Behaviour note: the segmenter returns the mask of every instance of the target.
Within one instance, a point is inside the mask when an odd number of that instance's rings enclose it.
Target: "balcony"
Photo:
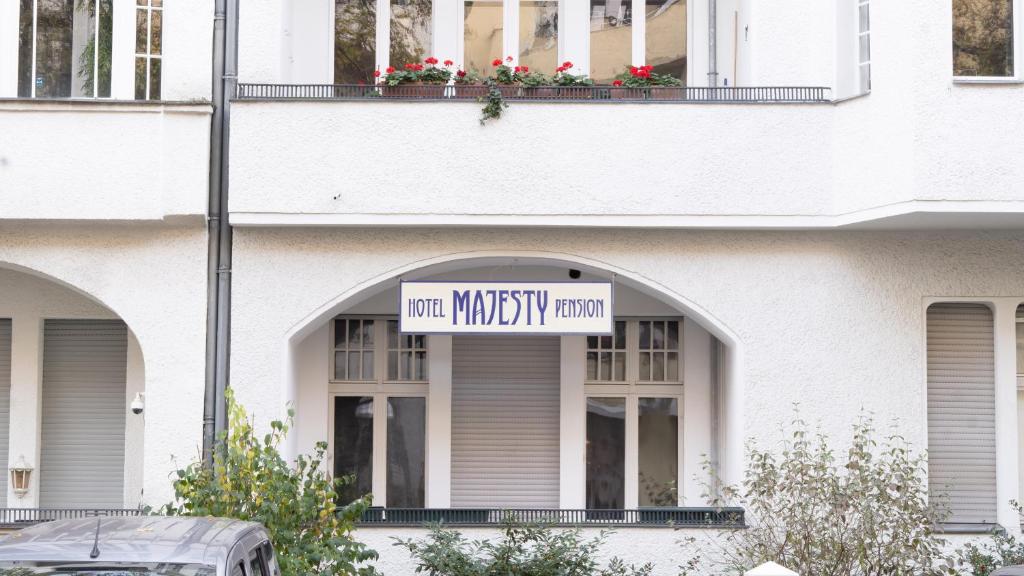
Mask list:
[[[641,527],[737,529],[745,527],[744,510],[740,508],[687,507],[683,508],[651,508],[608,510],[578,509],[516,509],[512,510],[477,508],[445,509],[369,508],[358,523],[362,526],[419,527],[431,524],[442,523],[447,526],[470,527],[496,526],[509,521],[571,527]]]

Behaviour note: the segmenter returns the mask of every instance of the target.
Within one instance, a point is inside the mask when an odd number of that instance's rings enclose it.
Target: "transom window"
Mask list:
[[[858,0],[858,54],[860,89],[860,93],[868,93],[871,89],[871,74],[870,23],[870,0]]]
[[[18,70],[18,96],[28,98],[110,97],[111,90],[113,0],[20,0]]]
[[[679,419],[683,392],[681,362],[682,343],[680,319],[640,319],[636,320],[616,320],[613,336],[591,336],[587,337],[586,426],[586,505],[588,509],[616,509],[652,506],[677,506],[679,498],[681,427]]]
[[[1015,62],[1018,50],[1015,10],[1019,9],[1018,0],[952,0],[953,20],[953,72],[955,76],[966,78],[1006,78],[1015,76]]]
[[[373,494],[375,506],[423,508],[425,501],[426,422],[428,345],[425,335],[400,334],[397,320],[384,317],[338,317],[332,324],[332,381],[329,386],[334,474],[342,476],[353,476],[355,481],[344,488],[339,496],[345,504],[367,494]]]

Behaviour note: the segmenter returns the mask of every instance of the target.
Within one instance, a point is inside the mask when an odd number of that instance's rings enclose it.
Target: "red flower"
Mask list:
[[[567,62],[563,62],[562,67],[566,69],[570,69],[574,66],[573,65],[571,61],[565,61]]]
[[[422,71],[424,68],[425,67],[421,64],[416,64],[414,68],[417,71]]]
[[[513,57],[511,56],[507,56],[506,59],[507,62],[511,62],[513,61]]]
[[[527,66],[522,66],[522,72],[527,73],[529,72],[529,67]]]
[[[634,66],[630,67],[630,74],[634,76],[636,76],[638,73],[638,68]]]
[[[618,87],[623,85],[623,81],[617,79],[613,81],[612,85]]]
[[[429,65],[435,65],[439,62],[436,58],[431,56],[425,59],[424,62],[425,63]]]
[[[443,63],[445,67],[449,67],[453,65],[454,63],[452,60],[448,59],[446,59]]]
[[[496,67],[501,65],[502,64],[502,60],[499,58],[496,59],[492,61],[492,66]]]
[[[513,71],[517,73],[522,72],[522,70],[520,66],[516,66]]]
[[[565,71],[565,68],[560,66],[557,69],[556,67],[556,72],[561,73]]]
[[[414,64],[410,63],[407,63],[403,65],[406,70],[411,70],[414,68]]]
[[[373,74],[375,78],[379,78],[381,75],[381,74],[380,70],[375,70]]]
[[[391,66],[389,66],[388,68],[387,66],[386,72],[387,74],[391,74],[395,72],[395,68]]]
[[[461,78],[465,77],[467,74],[467,72],[463,70],[458,70],[456,73],[457,76]]]
[[[650,72],[653,70],[653,66],[651,65],[646,65],[641,68],[645,71]]]

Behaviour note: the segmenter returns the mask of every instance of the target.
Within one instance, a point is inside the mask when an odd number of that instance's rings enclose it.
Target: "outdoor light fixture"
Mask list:
[[[144,404],[144,394],[140,392],[135,394],[135,396],[130,404],[131,411],[135,414],[138,415],[143,413],[145,405]]]
[[[23,454],[16,464],[10,468],[11,478],[11,483],[14,494],[20,498],[24,496],[29,490],[30,479],[33,468],[25,462]]]

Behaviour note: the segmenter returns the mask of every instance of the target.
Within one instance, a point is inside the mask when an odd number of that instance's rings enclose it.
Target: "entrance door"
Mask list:
[[[455,336],[453,340],[452,443],[452,506],[466,508],[559,508],[560,338],[547,336]]]

